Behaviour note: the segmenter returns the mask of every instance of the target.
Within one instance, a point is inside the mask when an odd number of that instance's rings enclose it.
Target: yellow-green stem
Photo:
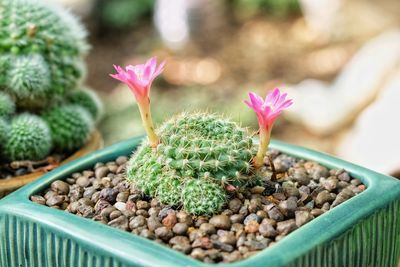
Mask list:
[[[147,96],[143,101],[138,101],[139,108],[143,125],[146,131],[149,141],[151,147],[155,147],[157,146],[159,142],[159,138],[155,132],[152,119],[150,107],[150,100]]]
[[[264,164],[264,158],[267,151],[270,140],[270,136],[271,132],[264,128],[260,128],[260,132],[259,136],[260,142],[258,151],[256,155],[253,160],[253,163],[255,168],[259,168],[263,166]]]

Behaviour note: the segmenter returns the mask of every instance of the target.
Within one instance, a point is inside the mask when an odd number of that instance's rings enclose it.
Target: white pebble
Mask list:
[[[122,202],[117,202],[114,204],[115,208],[116,208],[121,211],[125,211],[126,209],[126,203]]]

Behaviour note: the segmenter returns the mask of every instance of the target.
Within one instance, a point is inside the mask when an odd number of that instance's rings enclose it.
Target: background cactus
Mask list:
[[[72,15],[48,1],[22,0],[1,0],[0,7],[1,26],[0,31],[0,49],[2,53],[0,57],[0,89],[6,90],[18,100],[16,104],[29,108],[37,108],[37,106],[43,106],[57,96],[61,96],[67,91],[76,88],[84,74],[84,62],[83,57],[86,53],[88,47],[85,41],[85,31]]]
[[[68,102],[72,104],[76,104],[81,106],[85,108],[91,115],[94,120],[98,120],[102,112],[102,103],[96,93],[91,90],[87,88],[83,88],[85,89],[74,90],[68,93],[66,97],[67,101]]]
[[[22,160],[26,159],[37,160],[43,159],[50,151],[52,142],[51,141],[51,137],[49,129],[46,123],[39,117],[35,115],[25,113],[17,116],[12,120],[9,132],[4,147],[4,153],[5,157],[12,161],[17,160]]]
[[[85,144],[93,129],[93,121],[98,120],[101,112],[101,103],[95,93],[86,89],[82,89],[82,80],[85,74],[85,68],[84,57],[88,49],[86,41],[86,32],[78,20],[69,13],[48,0],[0,0],[0,118],[0,139],[4,144],[2,153],[8,161],[21,160],[40,160],[48,156],[52,148],[67,155]],[[11,124],[7,127],[9,123],[5,120],[11,120]],[[16,111],[23,115],[15,114]]]
[[[0,117],[0,149],[2,148],[4,143],[7,139],[7,136],[9,128],[8,122],[2,117]],[[1,154],[0,156],[1,158]]]
[[[8,116],[12,115],[15,111],[15,104],[11,97],[7,94],[3,92],[0,91],[0,116]]]
[[[227,183],[236,186],[245,186],[248,181],[251,168],[250,162],[254,154],[252,139],[247,135],[246,130],[229,120],[218,116],[204,113],[197,113],[191,114],[183,113],[166,122],[160,127],[158,134],[161,138],[160,143],[156,149],[152,149],[146,141],[131,158],[127,171],[128,180],[132,181],[146,193],[152,196],[158,196],[163,203],[175,205],[182,204],[187,211],[194,214],[211,214],[219,211],[227,199],[224,187]]]
[[[43,119],[48,123],[50,130],[55,150],[62,151],[72,151],[79,148],[87,142],[93,129],[93,121],[90,114],[82,107],[78,105],[73,105],[68,104],[60,106],[55,106],[46,111],[43,115]]]

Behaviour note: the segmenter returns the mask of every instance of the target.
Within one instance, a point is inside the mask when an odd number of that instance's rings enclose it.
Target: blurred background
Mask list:
[[[153,116],[156,124],[160,124],[166,118],[183,110],[205,110],[221,112],[254,131],[258,128],[254,113],[242,103],[250,90],[263,95],[277,86],[288,93],[296,102],[276,123],[273,133],[273,138],[330,153],[372,169],[400,177],[400,126],[399,122],[400,106],[400,0],[332,0],[328,1],[312,0],[92,0],[57,0],[78,15],[87,26],[92,47],[88,60],[87,83],[101,95],[105,103],[105,115],[100,125],[106,145],[143,133],[139,113],[130,90],[109,77],[108,73],[113,73],[112,64],[124,65],[142,63],[153,54],[167,61],[165,72],[155,83],[151,92]]]

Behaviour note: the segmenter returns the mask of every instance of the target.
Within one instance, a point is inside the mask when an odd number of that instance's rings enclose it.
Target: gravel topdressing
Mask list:
[[[314,162],[300,160],[276,151],[271,151],[278,178],[277,182],[272,182],[267,179],[264,186],[257,186],[241,193],[233,193],[230,201],[222,212],[213,216],[193,216],[175,207],[161,205],[157,199],[148,197],[125,181],[124,168],[128,158],[122,156],[111,162],[105,163],[98,163],[92,168],[79,173],[75,173],[66,179],[54,181],[41,195],[30,196],[32,201],[97,221],[104,224],[139,235],[170,247],[194,258],[208,263],[231,262],[242,260],[274,244],[298,228],[352,197],[364,191],[366,187],[357,179],[352,178],[345,170],[330,170]]]

